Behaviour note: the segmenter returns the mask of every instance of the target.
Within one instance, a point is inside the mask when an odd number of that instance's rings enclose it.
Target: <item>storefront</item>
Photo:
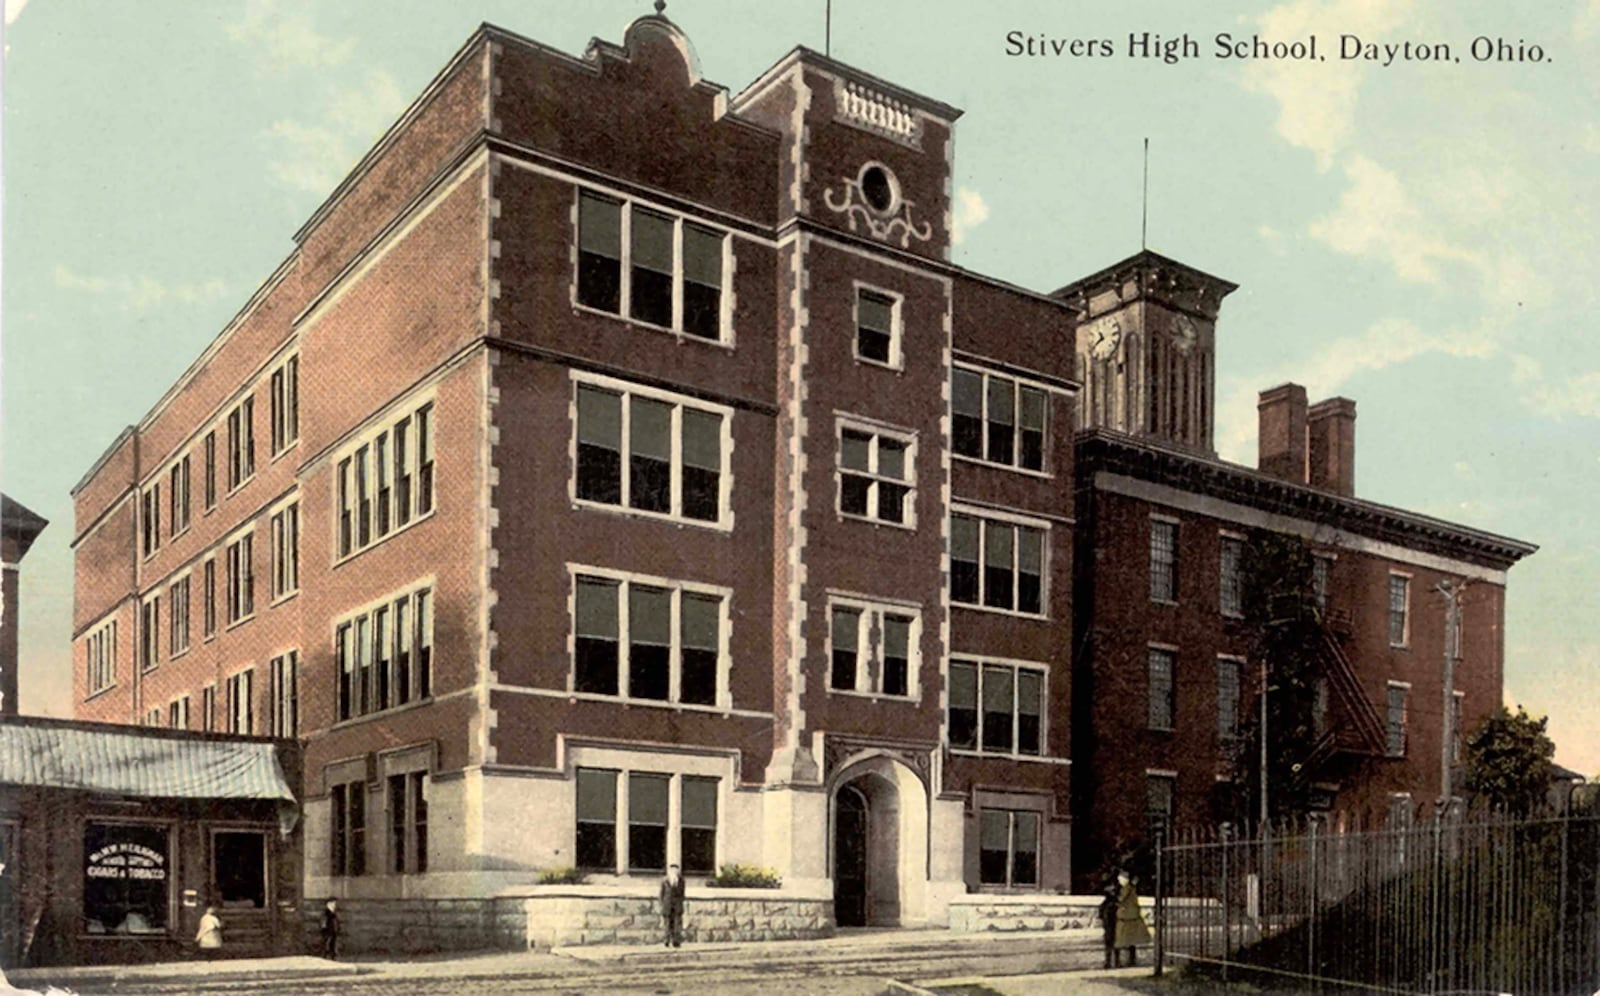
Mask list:
[[[302,951],[299,905],[301,868],[298,806],[289,787],[299,776],[300,750],[294,741],[202,734],[24,717],[0,718],[0,966],[139,962],[190,957],[199,920],[208,904],[216,907],[224,925],[224,953],[240,958]]]

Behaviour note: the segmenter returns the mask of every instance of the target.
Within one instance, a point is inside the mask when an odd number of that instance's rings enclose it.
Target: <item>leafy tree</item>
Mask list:
[[[1463,788],[1470,795],[1497,809],[1521,817],[1529,816],[1543,805],[1547,797],[1553,771],[1554,744],[1546,733],[1548,717],[1533,718],[1519,705],[1515,714],[1503,707],[1467,738],[1465,745]]]

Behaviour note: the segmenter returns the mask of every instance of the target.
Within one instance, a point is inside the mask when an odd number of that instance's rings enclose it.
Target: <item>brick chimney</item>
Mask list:
[[[1307,396],[1304,386],[1288,383],[1260,392],[1258,404],[1258,467],[1264,473],[1297,483],[1307,483]]]
[[[1310,407],[1307,416],[1309,473],[1308,484],[1343,496],[1354,496],[1354,458],[1356,403],[1349,398],[1335,397],[1321,401]]]

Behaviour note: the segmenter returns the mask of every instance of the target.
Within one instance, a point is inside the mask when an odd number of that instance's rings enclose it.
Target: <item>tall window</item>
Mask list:
[[[387,782],[387,806],[389,821],[389,872],[397,874],[419,874],[427,871],[427,825],[426,774],[423,770],[389,775]]]
[[[722,652],[726,594],[664,581],[656,582],[579,574],[574,578],[575,594],[573,689],[579,692],[710,706],[719,703],[724,666]]]
[[[949,700],[948,733],[951,747],[985,752],[1039,756],[1042,752],[1045,671],[1042,667],[1004,662],[986,662],[952,659],[949,666]]]
[[[1150,523],[1150,596],[1153,601],[1166,602],[1177,602],[1177,540],[1178,526],[1176,522],[1163,519],[1152,519]]]
[[[901,354],[900,307],[895,298],[885,294],[858,288],[856,306],[856,323],[857,329],[855,352],[857,358],[895,367],[901,367]]]
[[[1313,557],[1313,592],[1316,608],[1321,613],[1327,613],[1332,561],[1331,557],[1317,555]]]
[[[1386,740],[1386,750],[1389,757],[1402,757],[1406,754],[1408,738],[1407,725],[1407,710],[1408,688],[1402,684],[1390,683],[1387,689]]]
[[[247,397],[230,412],[227,418],[228,470],[228,487],[230,491],[238,487],[254,474],[253,397]]]
[[[161,529],[160,482],[158,481],[143,491],[141,504],[142,536],[142,553],[148,557],[161,547]]]
[[[395,596],[382,604],[338,624],[335,629],[335,653],[339,681],[337,693],[338,719],[345,720],[409,703],[430,696],[433,643],[433,599],[431,589],[425,588]]]
[[[169,518],[171,535],[175,536],[188,529],[191,521],[190,488],[191,478],[190,457],[186,455],[169,469]]]
[[[627,868],[628,872],[665,870],[669,819],[670,776],[652,773],[630,772],[628,776],[628,791],[629,795]]]
[[[980,884],[987,885],[1017,887],[1036,887],[1039,883],[1039,832],[1040,814],[1032,811],[1017,811],[985,808],[980,811],[979,841],[980,845]]]
[[[1226,743],[1234,739],[1238,734],[1242,671],[1242,662],[1235,658],[1219,657],[1217,661],[1217,723],[1219,740]]]
[[[352,453],[338,462],[334,477],[336,495],[338,556],[343,557],[362,549],[432,510],[434,501],[433,405],[430,401],[361,441]]]
[[[298,356],[292,356],[272,373],[270,382],[271,400],[271,452],[275,455],[281,452],[298,438]]]
[[[1242,567],[1245,542],[1238,537],[1222,536],[1220,543],[1220,557],[1219,602],[1221,615],[1237,618],[1243,616],[1243,584]]]
[[[210,732],[217,730],[217,690],[215,684],[208,684],[202,688],[201,701],[201,731]]]
[[[272,658],[269,665],[269,673],[271,704],[271,732],[274,737],[292,738],[298,736],[298,652],[293,650]]]
[[[186,575],[169,585],[168,591],[169,611],[169,655],[174,657],[189,650],[190,600],[190,577]]]
[[[1158,822],[1170,827],[1174,811],[1176,777],[1168,774],[1147,774],[1145,812],[1147,822],[1153,823]]]
[[[298,530],[299,524],[298,503],[288,506],[273,515],[271,521],[273,552],[272,574],[273,580],[273,598],[280,598],[298,589]]]
[[[618,772],[604,769],[579,768],[576,773],[577,813],[576,846],[576,866],[583,869],[615,871],[617,863],[617,792]]]
[[[839,432],[839,510],[841,514],[897,524],[911,524],[914,520],[912,473],[914,445],[911,439],[882,432],[841,426]]]
[[[577,385],[577,459],[575,495],[581,501],[617,506],[675,518],[719,523],[723,518],[723,488],[728,448],[724,441],[726,414],[697,407],[671,399],[583,384]]]
[[[169,703],[168,726],[175,729],[188,729],[190,721],[190,698],[187,694]]]
[[[1158,730],[1171,730],[1173,726],[1175,707],[1174,683],[1175,679],[1176,653],[1168,649],[1150,648],[1148,654],[1148,728]]]
[[[160,599],[159,595],[152,595],[142,603],[140,624],[140,664],[142,668],[147,669],[154,667],[159,663],[159,633]]]
[[[952,374],[952,448],[957,455],[1035,471],[1043,471],[1046,427],[1046,393],[1042,390],[1002,376],[957,367]]]
[[[365,874],[366,792],[364,781],[357,781],[332,786],[330,790],[331,820],[330,842],[331,846],[330,871],[334,876],[359,876]]]
[[[203,444],[203,471],[204,475],[203,488],[205,508],[209,510],[216,505],[216,477],[217,457],[216,434],[214,430],[206,433]]]
[[[227,546],[227,619],[230,625],[247,618],[254,613],[253,564],[253,535],[247,534],[238,538]]]
[[[718,803],[718,780],[714,778],[683,776],[680,821],[680,862],[682,873],[708,875],[716,871],[716,838]]]
[[[207,558],[203,564],[203,576],[202,597],[203,635],[208,638],[215,634],[217,627],[216,596],[217,592],[216,577],[216,563],[214,558]]]
[[[579,237],[577,301],[582,305],[709,340],[722,340],[724,324],[722,294],[726,269],[726,237],[721,233],[667,214],[624,203],[585,191],[579,197]]]
[[[1042,528],[998,520],[983,519],[965,514],[953,514],[951,518],[951,598],[953,602],[1034,615],[1044,614],[1044,532]]]
[[[1409,641],[1408,611],[1410,578],[1399,574],[1389,574],[1388,621],[1389,641],[1392,646],[1401,647],[1406,646]]]
[[[911,677],[914,673],[916,616],[904,610],[875,607],[865,604],[836,604],[831,607],[830,636],[831,659],[830,686],[833,690],[856,691],[885,696],[906,697],[911,696]]]
[[[253,669],[246,669],[225,679],[226,704],[228,715],[227,732],[239,734],[254,734]]]
[[[86,655],[86,673],[88,694],[92,695],[113,686],[116,679],[117,637],[117,624],[114,619],[102,625],[85,639]]]
[[[654,772],[579,767],[576,772],[576,864],[580,869],[610,873],[663,871],[669,863],[678,863],[686,874],[712,874],[716,869],[719,783],[717,778]]]

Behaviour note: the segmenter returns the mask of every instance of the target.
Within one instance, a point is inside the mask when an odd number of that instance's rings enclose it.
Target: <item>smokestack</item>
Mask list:
[[[1288,383],[1260,392],[1258,404],[1258,467],[1264,473],[1297,483],[1307,483],[1307,396],[1303,385]]]
[[[1349,398],[1333,397],[1319,402],[1310,408],[1307,417],[1309,472],[1309,484],[1346,497],[1354,496],[1354,447],[1356,404]]]

